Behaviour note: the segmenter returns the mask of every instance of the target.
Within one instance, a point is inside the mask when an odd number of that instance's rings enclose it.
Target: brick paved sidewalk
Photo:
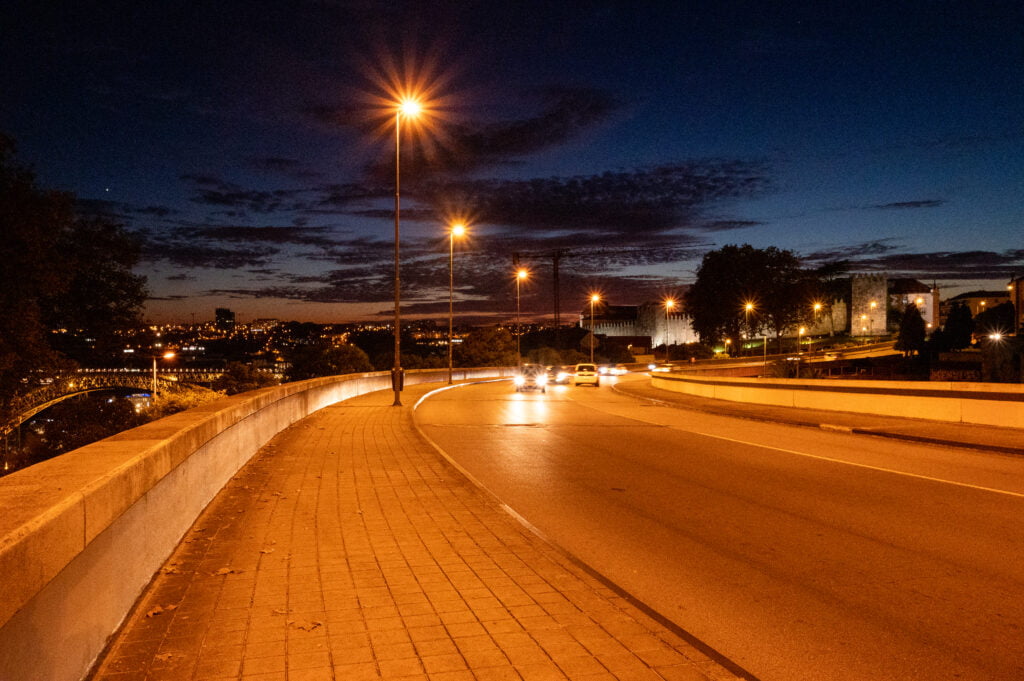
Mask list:
[[[93,681],[192,680],[299,681],[389,679],[408,681],[552,681],[559,680],[698,681],[736,678],[671,631],[657,623],[529,532],[443,460],[412,428],[410,407],[392,408],[390,390],[345,401],[315,414],[276,436],[218,495],[185,538],[141,599],[94,674]],[[418,386],[404,392],[407,406],[427,389]]]

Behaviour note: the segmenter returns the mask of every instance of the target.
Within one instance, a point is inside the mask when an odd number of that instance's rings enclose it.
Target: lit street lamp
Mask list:
[[[447,358],[448,360],[448,384],[453,384],[453,291],[454,277],[453,273],[454,267],[454,238],[465,236],[466,228],[462,223],[457,223],[451,226],[449,234],[450,249],[449,256],[449,318]]]
[[[744,305],[745,324],[747,328],[747,338],[749,339],[753,337],[753,335],[749,320],[750,313],[754,311],[755,307],[754,303],[750,301],[746,301]],[[765,343],[766,345],[766,338]]]
[[[157,396],[157,359],[171,359],[176,356],[174,352],[166,352],[162,355],[152,355],[152,399],[155,404]]]
[[[517,366],[522,365],[521,350],[520,344],[521,338],[520,309],[520,285],[528,276],[528,271],[524,268],[519,268],[516,273],[516,338],[517,360]]]
[[[670,361],[669,350],[669,346],[670,336],[669,332],[670,326],[670,313],[676,304],[675,300],[671,298],[667,298],[664,303],[665,307],[665,316],[666,324],[665,337],[666,361]]]
[[[595,293],[590,296],[590,310],[591,314],[590,335],[590,362],[594,363],[594,349],[596,337],[595,336],[595,321],[594,308],[595,304],[601,300],[600,296]]]
[[[421,104],[413,98],[406,98],[398,105],[395,115],[395,206],[394,215],[395,219],[394,234],[394,360],[391,377],[394,394],[394,401],[392,406],[401,406],[401,399],[400,394],[403,387],[403,371],[401,366],[400,349],[400,228],[400,133],[402,117],[414,118],[421,112]]]

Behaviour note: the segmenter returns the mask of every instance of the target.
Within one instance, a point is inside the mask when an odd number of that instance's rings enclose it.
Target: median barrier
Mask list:
[[[651,373],[652,387],[703,397],[756,404],[916,418],[979,425],[1024,428],[1024,385],[1013,384],[850,380],[705,377]]]
[[[389,371],[310,379],[231,396],[138,427],[0,478],[0,673],[0,681],[76,681],[84,677],[145,588],[202,511],[232,476],[267,442],[285,428],[324,407],[363,393],[390,388]],[[456,369],[454,380],[486,379],[511,375],[509,369]],[[447,370],[407,371],[406,385],[447,380]]]

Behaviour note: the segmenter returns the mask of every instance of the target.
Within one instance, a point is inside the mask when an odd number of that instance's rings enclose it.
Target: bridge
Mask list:
[[[175,678],[237,678],[242,674],[213,667],[229,661],[188,656],[180,646],[204,643],[195,633],[201,610],[223,617],[256,602],[252,617],[260,620],[247,645],[226,643],[238,630],[225,627],[210,643],[256,655],[244,669],[302,676],[300,664],[327,664],[327,679],[379,673],[411,658],[386,657],[405,645],[441,675],[467,664],[487,665],[498,659],[542,672],[533,655],[541,648],[548,666],[558,657],[564,678],[592,677],[603,646],[619,646],[605,661],[624,665],[616,678],[704,678],[686,670],[694,666],[715,679],[751,678],[735,668],[720,669],[681,631],[638,609],[555,552],[538,549],[538,541],[493,519],[494,508],[468,492],[464,478],[414,438],[411,408],[421,384],[444,385],[445,371],[413,371],[407,377],[406,407],[396,409],[364,401],[341,402],[390,387],[387,372],[312,379],[237,395],[136,428],[0,479],[0,638],[0,679],[77,681],[85,676],[154,576],[182,571],[166,561],[177,548],[196,563],[187,590],[220,595],[224,602],[185,605],[172,617],[172,592],[159,591],[133,619],[141,628],[129,640],[162,642],[171,647],[154,651],[151,663],[162,668],[191,664]],[[1014,425],[1024,424],[1024,391],[1009,385],[991,401],[981,385],[975,397],[981,407],[1015,408]],[[236,545],[250,533],[262,542],[232,563],[213,551]],[[456,382],[508,375],[508,369],[457,370]],[[110,658],[100,678],[117,679],[135,653]],[[345,547],[329,547],[318,532],[344,522]],[[281,460],[252,458],[280,433]],[[345,581],[331,586],[329,604],[309,590],[330,576]],[[197,519],[227,485],[219,516]],[[885,388],[859,381],[851,390],[876,392],[875,404],[885,400]],[[513,416],[520,425],[534,419],[526,402]],[[311,414],[348,414],[342,421],[306,420]],[[324,616],[306,617],[303,609],[317,604]],[[239,473],[251,458],[257,470]],[[380,461],[365,469],[371,452]],[[323,647],[341,645],[330,657]],[[249,520],[265,524],[249,532]],[[343,619],[354,611],[360,622]],[[302,492],[318,489],[315,499]]]
[[[42,385],[13,401],[10,412],[15,415],[0,427],[0,436],[5,436],[40,412],[60,402],[82,394],[116,388],[137,390],[149,393],[156,387],[157,392],[175,392],[184,384],[209,384],[224,373],[220,370],[182,369],[159,370],[155,375],[151,370],[136,368],[98,368],[94,369],[83,369],[46,379]]]

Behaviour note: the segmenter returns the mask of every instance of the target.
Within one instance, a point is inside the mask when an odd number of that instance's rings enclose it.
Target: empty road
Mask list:
[[[990,681],[1024,679],[1024,460],[1014,457],[743,420],[650,405],[614,391],[608,380],[599,389],[556,387],[543,394],[516,394],[509,382],[465,386],[435,394],[418,407],[416,419],[423,432],[468,473],[551,540],[697,638],[763,681],[970,679]],[[643,376],[627,376],[617,380],[648,380]]]

